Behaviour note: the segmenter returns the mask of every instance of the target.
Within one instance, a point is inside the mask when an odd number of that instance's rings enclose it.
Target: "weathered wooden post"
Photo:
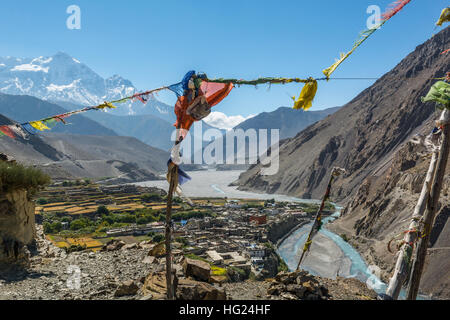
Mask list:
[[[417,296],[426,257],[430,234],[436,213],[446,167],[449,155],[450,145],[450,112],[448,108],[444,108],[439,121],[437,122],[438,127],[442,127],[442,139],[440,149],[439,156],[427,206],[423,221],[424,226],[423,235],[419,240],[416,249],[416,253],[413,260],[411,276],[408,283],[407,292],[407,300],[415,300]]]
[[[405,235],[403,241],[403,245],[399,251],[394,273],[390,280],[389,285],[385,293],[394,300],[398,299],[402,286],[407,280],[413,249],[413,244],[417,240],[418,234],[418,230],[420,230],[420,221],[424,213],[429,196],[430,189],[436,166],[439,151],[437,148],[433,148],[432,157],[419,199],[412,216],[408,231]]]
[[[173,300],[175,295],[172,279],[172,266],[171,243],[171,214],[173,198],[173,194],[176,188],[177,181],[178,177],[177,178],[178,166],[174,165],[169,168],[168,174],[170,183],[169,186],[169,190],[167,198],[166,216],[165,229],[165,239],[166,261],[166,276],[167,298],[169,300]]]
[[[312,239],[320,229],[322,225],[322,212],[326,202],[329,197],[331,189],[331,185],[335,177],[340,175],[341,173],[345,172],[345,169],[336,167],[332,169],[332,170],[326,191],[322,199],[321,204],[316,214],[313,225],[306,241],[301,255],[296,269],[298,271],[305,255],[309,250],[312,243]]]

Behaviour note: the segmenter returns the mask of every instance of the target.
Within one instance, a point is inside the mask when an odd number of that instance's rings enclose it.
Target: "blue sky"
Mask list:
[[[191,0],[161,1],[51,0],[30,1],[16,0],[2,3],[0,12],[1,56],[31,57],[52,55],[59,51],[66,52],[86,64],[103,77],[118,74],[130,80],[140,89],[149,89],[178,82],[186,71],[193,69],[207,73],[209,77],[229,77],[251,79],[261,76],[306,77],[323,77],[321,71],[332,64],[339,53],[348,51],[360,32],[366,28],[368,5],[379,5],[383,11],[392,0],[332,0],[312,1],[294,0],[290,1],[238,0],[219,1]],[[367,41],[334,73],[334,77],[379,77],[391,69],[404,57],[440,29],[434,30],[434,25],[442,9],[449,4],[447,0],[414,0]],[[292,106],[292,101],[288,96],[300,94],[301,85],[274,86],[268,91],[266,86],[236,88],[215,110],[231,115],[247,115],[274,110],[280,106]],[[345,104],[365,88],[371,85],[374,81],[337,81],[321,82],[312,111]],[[81,30],[70,30],[66,28],[67,7],[74,4],[81,8]],[[160,98],[172,104],[174,97],[164,95]]]

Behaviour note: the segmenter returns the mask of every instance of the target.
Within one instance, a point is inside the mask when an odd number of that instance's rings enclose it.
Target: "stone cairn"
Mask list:
[[[277,275],[267,291],[267,295],[289,300],[329,300],[330,298],[327,288],[321,285],[318,280],[307,272],[300,270],[302,271],[290,272],[281,272]]]

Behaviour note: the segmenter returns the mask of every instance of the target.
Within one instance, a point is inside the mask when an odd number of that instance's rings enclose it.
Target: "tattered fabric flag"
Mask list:
[[[382,14],[382,16],[383,20],[387,21],[388,20],[391,18],[401,10],[402,10],[404,6],[410,2],[412,1],[410,0],[397,0],[389,5],[388,8],[385,13]]]
[[[306,111],[311,107],[318,88],[317,81],[314,79],[310,78],[303,88],[298,99],[296,100],[295,96],[291,98],[295,101],[293,109],[302,109]]]
[[[133,101],[135,99],[136,99],[143,103],[145,105],[148,101],[148,95],[136,94],[132,96]]]
[[[349,52],[345,53],[340,53],[340,58],[336,59],[335,63],[328,68],[323,70],[323,74],[325,75],[327,79],[329,79],[331,75],[341,63],[349,57],[357,48],[375,32],[381,25],[381,24],[372,29],[366,30],[360,33],[358,40],[356,40],[354,44],[352,49]]]
[[[115,100],[114,103],[125,103],[129,101],[131,99],[128,97],[118,100]]]
[[[112,104],[113,103],[107,102],[105,101],[104,103],[96,107],[93,108],[98,109],[103,109],[107,108],[112,109],[116,109],[117,107]]]
[[[450,108],[450,84],[443,81],[437,81],[430,89],[430,90],[426,96],[422,98],[422,102],[435,101],[438,105],[438,107],[442,107]]]
[[[43,120],[43,123],[50,129],[51,129],[56,126],[57,122],[58,121],[54,118],[49,119]]]
[[[446,7],[448,8],[443,9],[439,19],[436,24],[438,26],[443,26],[441,25],[445,22],[450,22],[450,7]]]
[[[20,125],[16,124],[12,125],[10,125],[9,128],[14,132],[16,136],[19,136],[26,140],[28,139],[28,136],[26,132]]]
[[[63,115],[57,115],[59,116],[55,116],[54,119],[59,122],[64,123],[62,124],[66,125],[66,120],[65,122],[64,118],[68,117]]]
[[[177,173],[178,171],[178,178],[177,185],[182,185],[192,180],[192,178],[184,171],[178,166]],[[172,160],[173,159],[169,159],[168,163],[167,161],[168,169],[167,181],[170,183],[170,174],[171,170],[175,165]]]
[[[16,136],[13,131],[8,125],[2,125],[4,126],[0,126],[0,132],[1,132],[5,135],[13,139],[15,139]]]
[[[233,84],[230,82],[214,82],[207,80],[206,74],[195,74],[195,71],[189,71],[184,77],[181,83],[181,86],[175,86],[178,88],[168,88],[178,95],[183,92],[178,98],[174,109],[177,120],[174,126],[179,129],[189,130],[193,123],[202,119],[211,113],[211,108],[219,103],[230,93],[233,88]]]
[[[49,130],[51,129],[47,126],[41,121],[33,121],[28,123],[34,128],[40,131]]]
[[[22,123],[22,127],[28,134],[35,135],[37,132],[37,130],[28,123],[24,123],[23,125]]]
[[[382,14],[382,21],[378,25],[371,29],[363,31],[360,35],[358,39],[354,44],[352,49],[347,53],[341,53],[340,58],[332,65],[328,68],[323,70],[324,75],[325,75],[328,81],[331,75],[341,63],[345,60],[365,41],[377,30],[396,14],[403,9],[403,7],[412,0],[400,0],[391,3],[385,13]]]

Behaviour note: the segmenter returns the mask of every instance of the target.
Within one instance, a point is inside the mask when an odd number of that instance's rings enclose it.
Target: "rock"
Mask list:
[[[137,243],[133,243],[131,244],[127,244],[125,245],[120,249],[124,250],[137,249],[141,249],[141,246]]]
[[[143,260],[142,262],[148,264],[153,264],[156,258],[153,256],[146,256]]]
[[[174,256],[178,256],[182,254],[184,252],[181,250],[176,249],[172,250],[172,255]]]
[[[306,300],[320,300],[322,296],[326,299],[328,292],[326,288],[322,286],[316,278],[304,271],[297,271],[292,273],[286,272],[280,272],[275,278],[275,282],[273,282],[267,290],[267,294],[273,296],[279,296],[282,298],[291,300],[293,294],[297,299]]]
[[[172,268],[175,272],[178,277],[182,277],[184,275],[183,272],[183,266],[182,266],[179,264],[174,264],[173,263]]]
[[[278,283],[273,283],[266,292],[270,295],[280,295],[283,291],[287,290],[286,289],[285,285]]]
[[[227,276],[211,275],[210,278],[209,282],[212,283],[222,284],[228,282],[228,278]]]
[[[183,263],[183,267],[184,273],[186,277],[191,277],[191,276],[196,279],[208,282],[210,277],[211,268],[209,264],[203,261],[191,259],[189,258],[185,258]]]
[[[290,300],[298,300],[298,298],[294,295],[290,293],[284,292],[286,293],[282,293],[280,296],[285,299]]]
[[[153,245],[150,250],[148,254],[149,256],[153,256],[159,258],[165,256],[166,253],[165,248],[165,244],[163,243],[158,243],[160,244]]]
[[[225,291],[216,288],[210,284],[203,282],[196,281],[188,279],[180,279],[177,289],[176,293],[177,299],[184,300],[226,300],[226,295]]]
[[[119,285],[114,294],[115,297],[120,297],[125,296],[134,295],[138,292],[139,288],[137,284],[133,281],[132,280],[128,280]]]
[[[224,290],[219,290],[212,285],[207,283],[188,279],[179,279],[176,288],[176,298],[183,300],[226,300],[226,294]],[[151,295],[153,299],[157,300],[166,299],[166,283],[165,272],[151,273],[146,279],[144,284],[141,290],[141,294],[145,297]]]
[[[306,291],[307,291],[306,288],[300,285],[296,284],[289,284],[288,286],[287,284],[286,290],[291,293],[295,294],[298,298],[302,299],[303,298]]]
[[[112,239],[102,247],[102,251],[115,251],[121,249],[124,245],[125,247],[125,242],[116,239]]]

